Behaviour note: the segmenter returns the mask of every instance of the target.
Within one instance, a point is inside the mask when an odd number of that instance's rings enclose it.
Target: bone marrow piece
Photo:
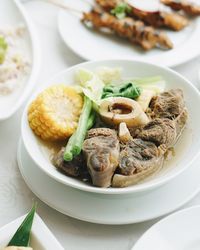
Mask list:
[[[135,101],[131,99],[120,97],[111,97],[104,100],[103,100],[100,106],[100,114],[102,118],[102,120],[111,125],[118,125],[122,122],[125,122],[128,127],[130,127],[142,125],[149,123],[149,119],[145,113],[142,109],[142,107]]]

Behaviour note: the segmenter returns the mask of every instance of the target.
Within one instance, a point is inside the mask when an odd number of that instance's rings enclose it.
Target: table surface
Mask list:
[[[119,226],[109,226],[93,224],[80,221],[61,214],[52,209],[36,198],[26,185],[19,172],[16,159],[17,144],[20,137],[20,121],[23,109],[23,107],[13,117],[6,121],[0,123],[0,147],[1,151],[0,156],[0,227],[7,223],[24,214],[30,209],[33,199],[38,200],[38,213],[66,250],[130,250],[138,238],[152,225],[159,220],[154,220],[147,222],[138,224]],[[48,80],[50,76],[72,65],[82,62],[83,60],[68,49],[60,38],[56,26],[58,9],[46,3],[38,1],[32,1],[24,4],[28,13],[33,20],[36,26],[42,50],[42,66],[37,86]],[[194,83],[198,88],[198,72],[200,68],[200,57],[188,63],[175,68],[174,69],[181,73]],[[185,207],[200,204],[200,193],[190,202]]]

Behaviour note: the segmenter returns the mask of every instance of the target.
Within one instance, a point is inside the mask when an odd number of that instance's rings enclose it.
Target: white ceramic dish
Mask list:
[[[189,26],[180,32],[166,31],[166,32],[174,44],[174,48],[172,50],[166,51],[155,49],[146,53],[136,46],[131,45],[129,42],[117,38],[113,36],[104,35],[99,32],[96,32],[85,27],[80,21],[80,19],[77,15],[65,10],[61,10],[58,19],[58,28],[61,36],[66,45],[75,53],[88,60],[117,59],[119,58],[124,59],[129,59],[144,60],[148,62],[155,63],[166,66],[176,66],[194,58],[200,54],[199,44],[200,36],[200,19],[197,19],[191,22]],[[69,0],[65,0],[66,6],[71,6],[79,10],[87,11],[91,7],[87,2],[94,3],[94,0],[83,1],[81,0],[73,1]]]
[[[39,169],[30,157],[21,141],[18,148],[18,164],[21,173],[26,183],[33,192],[43,201],[51,207],[66,215],[82,220],[95,223],[104,224],[128,224],[142,222],[162,216],[175,210],[182,206],[194,197],[200,190],[200,185],[199,181],[200,169],[197,163],[200,159],[199,157],[194,164],[192,164],[190,168],[168,184],[164,185],[158,189],[147,193],[122,195],[107,195],[90,193],[71,188],[58,182],[45,174],[41,169]]]
[[[39,216],[40,215],[35,214],[34,220],[31,233],[31,240],[30,244],[33,249],[38,250],[42,250],[49,249],[47,250],[53,249],[60,250],[64,250],[64,249],[56,239]],[[6,225],[1,228],[0,229],[0,236],[1,234],[0,241],[0,249],[1,249],[6,246],[18,228],[22,222],[25,216],[23,216],[19,218]]]
[[[135,245],[132,250],[152,250],[156,249],[163,250],[200,250],[200,237],[199,233],[200,229],[200,206],[194,206],[196,207],[191,207],[175,213],[163,219],[151,227],[139,240]]]
[[[31,68],[30,72],[23,83],[15,90],[10,95],[0,96],[0,120],[4,120],[8,118],[14,114],[19,108],[25,100],[30,93],[33,87],[36,82],[37,76],[39,72],[40,62],[40,50],[35,29],[30,19],[27,15],[23,7],[18,0],[8,0],[4,1],[0,1],[0,9],[4,11],[0,12],[1,27],[6,26],[15,26],[19,24],[23,24],[27,30],[24,44],[24,49],[27,54],[30,58]]]
[[[193,85],[180,75],[169,69],[147,63],[134,61],[122,60],[110,60],[106,61],[97,61],[84,63],[70,68],[58,74],[44,86],[44,88],[49,85],[62,82],[67,84],[74,83],[74,75],[78,68],[82,67],[93,70],[100,66],[117,67],[122,67],[124,77],[139,77],[161,75],[166,81],[168,89],[173,88],[181,88],[184,92],[186,103],[190,116],[187,126],[178,142],[176,146],[176,155],[158,174],[142,183],[125,188],[111,188],[107,189],[94,187],[88,184],[73,178],[66,176],[58,171],[52,164],[41,143],[29,127],[27,116],[27,109],[31,101],[35,98],[38,93],[35,93],[29,101],[24,111],[21,125],[21,129],[23,141],[28,152],[37,165],[47,174],[58,181],[72,187],[91,192],[109,194],[124,194],[145,191],[147,191],[162,185],[175,177],[189,167],[194,159],[196,158],[200,150],[200,122],[198,110],[193,107],[200,107],[200,94]]]

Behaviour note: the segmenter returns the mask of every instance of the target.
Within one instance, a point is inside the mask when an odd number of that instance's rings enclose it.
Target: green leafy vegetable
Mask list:
[[[4,37],[0,36],[0,64],[2,64],[4,62],[6,54],[7,48],[8,46],[6,41]]]
[[[119,3],[115,8],[111,10],[111,14],[115,15],[118,19],[122,19],[125,18],[127,13],[130,13],[131,9],[128,5],[127,3]]]
[[[18,246],[27,247],[29,246],[31,230],[34,217],[36,208],[36,205],[34,205],[31,210],[26,217],[18,229],[9,243],[8,246]]]
[[[161,76],[153,76],[155,77],[136,78],[138,79],[126,80],[124,84],[118,85],[109,85],[105,86],[103,90],[102,99],[104,98],[113,97],[124,97],[134,99],[138,98],[143,90],[150,90],[154,92],[155,94],[159,94],[165,90],[165,82]]]
[[[132,80],[132,82],[133,82],[139,87],[144,90],[151,90],[155,92],[155,94],[158,94],[164,91],[165,89],[166,84],[164,80],[161,76],[153,76],[155,77],[150,77],[140,78]]]
[[[141,91],[140,87],[136,86],[134,83],[130,82],[127,83],[115,86],[111,85],[105,86],[103,90],[102,99],[110,97],[124,97],[132,99],[135,99],[140,96],[141,92]]]
[[[82,146],[88,129],[92,127],[94,122],[95,117],[94,114],[91,113],[92,109],[92,101],[86,96],[84,96],[84,104],[83,109],[81,115],[79,119],[78,126],[75,132],[70,138],[67,144],[64,154],[64,160],[66,161],[70,161],[72,160],[74,156],[79,155],[82,149]]]
[[[114,84],[116,82],[120,81],[122,77],[122,68],[118,67],[108,67],[104,66],[104,67],[101,66],[96,69],[96,73],[100,79],[104,82],[105,85],[110,84]]]
[[[76,75],[76,78],[78,82],[79,86],[81,90],[84,94],[86,96],[95,104],[98,105],[101,99],[102,92],[105,85],[103,81],[99,78],[97,74],[96,74],[91,71],[84,69],[79,69]]]

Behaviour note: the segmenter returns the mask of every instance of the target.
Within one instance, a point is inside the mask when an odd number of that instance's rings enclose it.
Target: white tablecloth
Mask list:
[[[63,215],[55,211],[37,199],[24,182],[19,172],[16,160],[16,156],[17,146],[20,135],[20,121],[23,108],[9,120],[0,123],[0,227],[27,212],[31,208],[33,198],[38,200],[38,212],[48,226],[66,250],[129,250],[137,240],[156,220],[134,225],[116,226],[107,226],[88,223],[76,220],[72,218]],[[65,45],[60,38],[56,26],[56,18],[58,9],[45,3],[37,1],[25,3],[26,9],[36,26],[42,49],[42,65],[40,75],[38,81],[38,86],[48,79],[56,73],[72,65],[82,62],[83,60],[71,52]],[[175,69],[189,79],[198,87],[198,71],[200,68],[200,60],[198,58],[190,62]],[[200,193],[196,198],[191,201],[187,206],[200,204]],[[184,52],[189,54],[189,51]]]

